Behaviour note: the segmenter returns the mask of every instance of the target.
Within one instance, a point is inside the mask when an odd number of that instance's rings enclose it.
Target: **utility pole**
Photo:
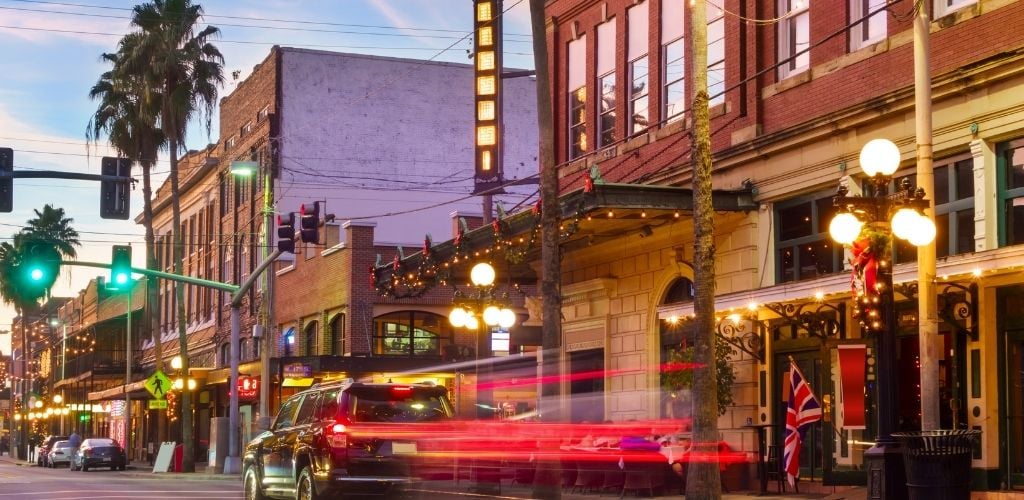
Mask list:
[[[534,60],[536,76],[537,111],[539,131],[539,143],[541,210],[541,248],[542,350],[539,357],[542,380],[557,380],[561,372],[560,359],[560,344],[561,299],[559,287],[560,269],[558,177],[557,173],[554,146],[554,134],[547,40],[548,30],[554,27],[547,24],[544,9],[545,0],[529,0]],[[561,499],[558,464],[548,460],[540,462],[539,480],[535,481],[534,496],[545,499]],[[557,382],[542,383],[539,405],[540,416],[543,421],[554,422],[560,419],[561,385]]]
[[[938,359],[941,351],[938,330],[939,323],[935,282],[936,274],[936,244],[933,239],[929,244],[918,247],[918,304],[921,416],[921,430],[931,430],[940,429],[939,374]],[[927,217],[935,217],[935,200],[932,141],[932,120],[930,62],[930,11],[929,2],[921,1],[916,4],[917,10],[913,27],[915,118],[917,178],[917,187],[930,194]]]
[[[125,402],[124,423],[125,427],[124,444],[127,456],[126,460],[130,463],[133,453],[131,434],[132,427],[131,422],[131,395],[128,387],[132,381],[132,298],[133,288],[129,283],[127,292],[126,325],[126,368],[125,391]]]
[[[691,3],[691,35],[693,86],[693,103],[691,107],[693,126],[691,155],[694,215],[694,277],[695,295],[694,300],[695,324],[693,386],[694,401],[692,414],[694,451],[716,459],[690,462],[686,484],[686,496],[687,500],[702,499],[717,499],[721,497],[721,488],[717,449],[719,439],[717,423],[718,399],[716,361],[715,357],[714,298],[715,289],[714,212],[712,202],[712,175],[707,63],[707,6],[704,0]]]
[[[261,310],[262,330],[260,338],[260,353],[259,418],[256,428],[263,429],[269,429],[271,420],[270,411],[270,370],[271,350],[273,343],[275,326],[274,301],[274,272],[266,272],[263,277],[264,281],[263,294],[261,302]],[[274,224],[273,192],[273,173],[270,165],[265,165],[262,160],[260,166],[264,175],[263,212],[264,217],[263,250],[263,259],[267,259],[271,253],[272,237],[272,228]]]

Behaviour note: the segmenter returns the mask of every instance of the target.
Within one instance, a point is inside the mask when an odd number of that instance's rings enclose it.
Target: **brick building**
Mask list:
[[[722,437],[733,449],[754,452],[758,444],[751,423],[780,425],[784,420],[784,378],[792,355],[823,403],[827,417],[808,434],[801,457],[802,475],[836,485],[865,482],[863,454],[874,439],[874,405],[869,395],[861,427],[840,399],[840,347],[860,349],[867,357],[868,374],[856,382],[870,395],[876,383],[870,365],[874,337],[863,334],[856,320],[842,248],[833,243],[826,230],[840,178],[863,181],[857,153],[868,140],[883,136],[898,144],[904,161],[897,177],[914,175],[912,2],[773,2],[728,0],[708,3],[708,51],[716,217],[716,305],[720,338],[739,342],[733,356],[735,403],[719,420]],[[692,225],[685,197],[690,196],[690,22],[685,0],[607,1],[552,0],[545,6],[563,220],[562,295],[562,373],[590,370],[605,374],[588,385],[563,382],[567,415],[575,420],[595,415],[616,420],[674,415],[670,392],[660,387],[658,365],[686,336],[678,320],[692,314]],[[941,314],[940,370],[943,426],[983,430],[982,442],[972,460],[972,482],[977,490],[1021,483],[1021,402],[1006,371],[1022,365],[1019,305],[1022,292],[1022,176],[1024,32],[1006,28],[1024,21],[1024,4],[999,0],[935,1],[931,32],[935,182],[938,269],[936,282]],[[900,429],[919,427],[917,297],[905,285],[897,296],[898,376],[898,384]],[[893,276],[907,286],[917,278],[913,254],[899,253]],[[522,212],[506,219],[513,235],[530,231],[532,215]],[[466,237],[480,249],[492,246],[487,228]],[[596,409],[583,404],[595,392],[604,396]],[[415,269],[422,256],[408,256],[405,269]],[[769,442],[781,443],[781,427],[775,427]]]

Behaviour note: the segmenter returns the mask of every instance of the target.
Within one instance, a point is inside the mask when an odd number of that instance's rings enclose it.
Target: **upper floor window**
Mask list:
[[[662,96],[664,121],[673,121],[682,117],[686,107],[685,76],[684,17],[683,0],[667,0],[662,3],[662,30],[663,89]]]
[[[851,50],[856,50],[883,40],[887,35],[887,12],[884,8],[887,0],[850,0],[850,18],[854,24],[850,32],[850,44]]]
[[[779,70],[779,78],[783,79],[807,70],[810,64],[809,50],[810,42],[809,0],[778,0],[778,16],[783,19],[778,23],[778,30],[779,48],[778,59],[780,63]]]
[[[933,167],[934,177],[934,193],[925,194],[934,200],[935,206],[934,216],[936,228],[935,246],[937,258],[972,252],[974,248],[974,229],[973,160],[968,153],[941,160],[936,160]],[[895,263],[917,262],[917,248],[908,241],[896,238],[895,243]],[[894,177],[890,191],[896,190],[905,178],[913,190],[917,187],[917,177],[915,173]]]
[[[616,138],[615,122],[616,118],[616,103],[615,94],[616,66],[615,62],[616,46],[616,23],[614,17],[597,27],[597,86],[599,90],[598,147],[604,147],[615,142]]]
[[[999,211],[1001,217],[999,237],[1000,246],[1016,245],[1024,243],[1024,138],[997,145],[997,168],[999,188],[999,201],[1002,205]]]
[[[262,108],[262,109],[258,111],[256,119],[258,123],[268,118],[269,112],[269,105],[267,105]]]
[[[707,28],[707,60],[708,70],[707,74],[709,105],[716,105],[725,102],[725,19],[723,10],[708,2],[706,11],[708,23]]]
[[[442,345],[450,344],[452,337],[452,327],[445,317],[433,313],[418,311],[401,311],[391,313],[375,318],[375,332],[373,344],[373,353],[381,355],[431,356],[440,356]]]
[[[246,136],[252,132],[253,125],[254,124],[250,121],[241,127],[240,132],[240,136]]]
[[[833,205],[833,192],[829,192],[780,203],[775,208],[774,221],[776,240],[776,278],[779,283],[803,280],[833,273],[842,269],[843,250],[842,246],[834,243],[829,235],[828,226],[835,212]]]
[[[966,7],[977,3],[977,0],[935,0],[933,16],[935,18],[941,17]]]
[[[649,124],[648,97],[649,78],[648,57],[648,28],[649,16],[647,3],[641,3],[628,9],[627,13],[628,29],[627,56],[629,63],[627,80],[629,84],[629,104],[627,130],[628,135],[636,134],[646,129]]]
[[[577,158],[587,151],[586,122],[586,36],[582,35],[577,39],[568,43],[568,53],[569,68],[568,79],[569,97],[568,102],[569,108],[568,112],[569,118],[569,159]]]
[[[237,138],[236,136],[232,136],[225,141],[225,147],[224,145],[225,151],[226,151],[234,148],[237,143]]]

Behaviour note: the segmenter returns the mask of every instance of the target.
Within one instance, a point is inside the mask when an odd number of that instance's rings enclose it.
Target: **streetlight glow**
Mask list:
[[[865,174],[872,178],[877,175],[890,176],[895,173],[899,166],[901,155],[897,146],[892,142],[886,139],[873,139],[863,146],[859,158],[861,167]]]
[[[927,217],[919,216],[919,221],[914,225],[914,229],[907,239],[915,246],[922,246],[927,245],[933,241],[936,235],[936,227],[933,221]]]
[[[511,328],[515,324],[516,320],[516,316],[514,311],[508,308],[501,309],[498,321],[498,325],[503,328]]]
[[[494,282],[496,276],[494,268],[488,263],[482,262],[475,265],[472,269],[470,275],[472,283],[476,286],[491,286]]]
[[[484,309],[483,314],[483,320],[486,325],[490,326],[494,326],[499,324],[501,311],[499,308],[493,305],[490,305]]]
[[[860,234],[863,224],[854,214],[846,212],[836,215],[829,224],[829,232],[834,241],[844,245],[850,245]]]
[[[172,369],[176,370],[180,370],[182,367],[182,361],[181,356],[176,356],[171,359],[171,360],[170,364]]]
[[[53,397],[53,401],[55,404],[59,404],[62,403],[63,399],[61,395],[59,394],[55,394]]]
[[[912,235],[916,230],[915,226],[921,223],[920,219],[923,217],[914,210],[909,208],[900,208],[893,216],[891,220],[893,234],[901,239],[910,240]]]
[[[449,315],[449,321],[453,327],[460,328],[466,325],[469,314],[466,310],[460,307],[455,307]]]

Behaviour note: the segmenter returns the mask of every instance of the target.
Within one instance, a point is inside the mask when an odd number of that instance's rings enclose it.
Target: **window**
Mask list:
[[[334,316],[329,325],[332,343],[332,350],[331,354],[338,356],[344,356],[346,351],[345,348],[345,318],[344,314],[339,314]]]
[[[219,198],[218,202],[220,206],[220,215],[225,217],[229,212],[229,201],[230,203],[229,193],[230,185],[228,176],[222,174],[219,179]]]
[[[809,54],[807,50],[810,46],[809,13],[809,6],[810,0],[779,0],[779,16],[783,18],[779,24],[779,78],[783,79],[807,70],[810,62]]]
[[[287,400],[281,407],[273,425],[273,429],[276,430],[287,428],[293,426],[295,412],[299,405],[302,399],[302,395],[297,395]]]
[[[716,7],[709,2],[707,6],[707,46],[708,82],[709,106],[725,103],[725,33],[724,29],[725,21],[724,13],[721,8]]]
[[[225,367],[230,366],[230,343],[226,343],[221,345],[220,350],[220,363],[221,367]]]
[[[240,136],[244,137],[251,133],[253,127],[253,123],[250,121],[241,127],[240,132]]]
[[[850,7],[850,21],[855,23],[850,32],[850,44],[851,50],[856,50],[878,42],[887,37],[887,11],[882,8],[886,6],[886,0],[851,0]]]
[[[586,65],[586,35],[582,35],[576,40],[572,41],[568,44],[569,50],[569,73],[568,77],[569,99],[569,159],[575,159],[587,151],[586,124],[586,89],[585,85]]]
[[[383,355],[426,356],[440,356],[442,345],[450,344],[452,337],[452,329],[446,318],[433,313],[417,311],[401,311],[388,314],[375,318],[374,354]]]
[[[225,141],[224,149],[227,151],[234,148],[237,143],[237,138],[236,136],[232,136]]]
[[[332,389],[323,392],[320,397],[320,403],[317,413],[319,420],[334,420],[339,417],[338,413],[340,408],[339,397],[341,390],[339,389]]]
[[[294,349],[295,339],[295,328],[288,328],[284,333],[282,337],[283,351],[285,357],[291,356]]]
[[[304,425],[312,423],[318,400],[316,393],[310,393],[305,396],[296,414],[294,421],[295,425]]]
[[[305,350],[304,354],[307,356],[314,356],[319,354],[317,348],[318,322],[312,321],[304,327]]]
[[[999,201],[1002,205],[1000,225],[1000,246],[1010,246],[1024,243],[1024,139],[1020,139],[997,146],[997,168],[999,187]]]
[[[616,48],[615,37],[616,23],[614,18],[598,26],[597,32],[597,67],[598,77],[597,86],[599,90],[598,147],[604,147],[615,142],[616,138],[615,122],[616,118],[616,100],[615,91],[616,69],[615,60]]]
[[[261,110],[258,111],[257,116],[257,122],[261,122],[269,117],[269,104],[268,106],[264,106]]]
[[[933,18],[938,18],[949,14],[968,6],[976,4],[978,0],[935,0],[935,4]]]
[[[836,211],[833,205],[833,193],[829,192],[781,203],[776,207],[774,223],[776,238],[776,277],[778,283],[811,279],[842,270],[843,247],[834,243],[828,232],[828,225]]]
[[[631,135],[639,133],[646,129],[649,124],[648,97],[648,79],[649,75],[648,60],[648,3],[642,3],[631,8],[627,12],[628,27],[629,31],[627,53],[629,64],[628,78],[630,85],[627,134]]]
[[[934,162],[934,193],[937,236],[935,241],[937,258],[972,252],[974,251],[974,210],[973,159],[968,153],[959,156]]]
[[[686,105],[685,78],[685,50],[683,34],[684,18],[683,0],[667,0],[662,3],[662,21],[663,91],[662,95],[663,109],[663,121],[671,122],[682,118]]]

